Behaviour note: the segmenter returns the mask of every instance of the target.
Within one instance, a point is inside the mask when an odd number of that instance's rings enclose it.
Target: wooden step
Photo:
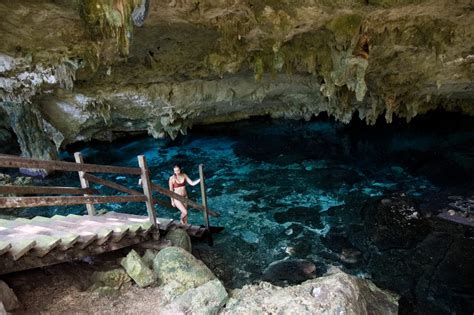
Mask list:
[[[19,233],[42,235],[58,238],[61,240],[58,246],[61,250],[65,250],[73,246],[76,241],[78,240],[79,236],[72,234],[68,232],[59,231],[54,224],[54,222],[46,222],[48,221],[43,219],[31,220],[22,218],[18,218],[4,225],[8,225],[8,230],[4,230],[0,232],[2,235],[14,233],[18,234]],[[51,221],[50,219],[47,220]]]
[[[61,243],[61,238],[55,234],[56,230],[51,228],[51,226],[45,227],[34,224],[31,220],[21,218],[9,222],[9,227],[5,230],[1,231],[0,234],[4,237],[18,239],[22,238],[28,240],[32,239],[36,241],[36,245],[33,249],[33,254],[41,257],[45,255],[50,251]]]
[[[67,217],[65,216],[54,216],[51,218],[57,222],[62,226],[73,228],[75,230],[81,231],[86,230],[94,233],[98,235],[99,240],[96,242],[100,245],[104,243],[111,237],[113,233],[113,229],[107,227],[101,224],[97,224],[93,221],[92,224],[84,224],[84,222],[91,223],[81,219],[82,218],[86,218],[88,221],[89,216],[80,217],[82,216],[71,215]]]
[[[58,229],[58,225],[57,225],[56,221],[50,219],[45,217],[34,217],[31,221],[33,225],[41,226],[52,230],[52,236],[59,237],[61,241],[58,247],[61,250],[66,250],[74,246],[80,239],[80,235],[72,233],[67,230]]]
[[[9,251],[9,250],[11,247],[11,246],[10,242],[1,240],[0,243],[0,255],[2,255]]]
[[[102,217],[109,221],[115,220],[129,224],[132,228],[137,229],[136,233],[141,236],[146,236],[153,228],[153,226],[147,217],[113,212],[109,212],[102,216]],[[137,227],[138,229],[139,226],[142,230],[138,231]]]
[[[54,216],[53,219],[57,219],[59,223],[60,222],[64,222],[66,224],[73,224],[75,230],[83,230],[94,231],[97,233],[105,233],[103,237],[107,236],[107,240],[112,240],[110,241],[116,242],[120,241],[129,231],[127,227],[123,227],[123,223],[119,226],[114,226],[105,224],[104,220],[97,220],[95,216],[85,216],[69,215],[66,217],[63,216],[59,217]],[[111,236],[108,231],[112,231]]]
[[[29,238],[25,237],[18,238],[12,237],[8,237],[4,238],[4,241],[8,241],[10,243],[11,247],[8,251],[8,252],[12,257],[15,261],[19,259],[33,248],[35,247],[36,243],[36,242],[31,235]]]
[[[108,217],[113,217],[124,220],[135,222],[150,222],[148,217],[146,216],[135,215],[131,214],[121,213],[111,211],[103,215],[103,216]],[[157,222],[160,230],[166,230],[169,224],[174,221],[173,219],[157,218]]]
[[[67,220],[67,218],[63,216],[54,216],[52,219],[55,225],[58,230],[66,231],[70,231],[71,233],[79,235],[78,246],[80,249],[84,249],[88,246],[95,242],[98,245],[102,245],[109,241],[113,233],[112,229],[109,229],[103,226],[86,226],[82,225],[77,222]]]

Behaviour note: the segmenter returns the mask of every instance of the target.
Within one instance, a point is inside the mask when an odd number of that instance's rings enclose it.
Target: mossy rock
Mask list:
[[[178,282],[181,286],[176,288],[177,293],[182,293],[188,289],[197,287],[211,280],[216,279],[216,277],[206,265],[184,249],[177,247],[167,247],[159,252],[156,256],[153,262],[153,267],[155,274],[161,285],[166,285],[174,281]]]
[[[165,235],[164,239],[169,240],[170,240],[173,246],[179,247],[184,249],[189,252],[191,252],[192,248],[192,246],[190,238],[186,231],[182,229],[176,229],[170,231]]]
[[[136,251],[131,250],[127,256],[121,261],[121,265],[122,265],[127,273],[135,282],[139,286],[143,288],[148,286],[154,283],[155,279],[154,274],[150,268],[149,268]]]
[[[121,268],[117,268],[108,271],[94,272],[92,276],[92,280],[93,284],[91,290],[95,290],[99,287],[108,287],[113,288],[118,290],[122,288],[125,284],[130,282],[130,278],[125,271]]]
[[[158,252],[158,251],[153,250],[149,249],[147,249],[142,257],[142,261],[150,268],[152,268],[153,264],[153,261],[156,256]]]

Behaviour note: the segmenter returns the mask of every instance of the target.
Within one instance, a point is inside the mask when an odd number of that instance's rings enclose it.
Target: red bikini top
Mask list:
[[[182,183],[180,183],[177,181],[177,177],[178,176],[174,175],[175,181],[174,179],[172,186],[174,187],[172,188],[184,187],[186,184],[186,177]]]

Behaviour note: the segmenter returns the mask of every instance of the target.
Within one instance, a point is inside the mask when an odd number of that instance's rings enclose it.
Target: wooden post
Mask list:
[[[84,178],[85,172],[81,171],[78,171],[81,187],[85,189],[89,188],[89,182]],[[87,208],[88,215],[92,216],[96,215],[96,211],[94,205],[90,203],[86,203],[86,210]],[[83,164],[83,158],[80,152],[75,152],[74,155],[76,163]],[[89,196],[88,194],[84,194],[84,196]]]
[[[142,186],[144,194],[147,198],[146,205],[149,218],[150,222],[156,227],[157,225],[152,193],[152,184],[149,177],[149,171],[147,165],[145,156],[139,154],[138,159],[138,163],[141,170],[141,178]]]
[[[207,205],[207,198],[205,185],[205,181],[203,169],[203,164],[200,164],[199,167],[200,185],[202,198],[202,202],[204,209],[203,213],[204,219],[204,223],[206,228],[210,233],[209,226],[209,221]]]

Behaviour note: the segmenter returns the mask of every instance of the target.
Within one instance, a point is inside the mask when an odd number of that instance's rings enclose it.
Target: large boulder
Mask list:
[[[126,258],[122,259],[121,264],[124,268],[127,273],[139,286],[143,288],[149,286],[155,282],[155,277],[153,272],[146,264],[141,258],[139,254],[132,249],[126,257]]]
[[[231,299],[221,313],[226,314],[398,314],[398,296],[378,288],[370,281],[358,278],[341,272],[335,274],[307,281],[300,285],[282,288],[263,282],[257,285],[248,285],[233,292]]]
[[[219,280],[215,279],[208,282],[196,288],[189,289],[181,295],[176,298],[163,309],[160,312],[160,314],[199,314],[206,315],[217,314],[220,308],[224,306],[228,298],[228,295],[223,285]]]
[[[168,232],[164,237],[164,239],[169,240],[170,240],[173,246],[180,247],[184,249],[189,252],[191,252],[192,248],[191,241],[189,236],[185,230],[181,229],[176,229]]]
[[[6,312],[8,312],[12,311],[21,307],[21,305],[13,291],[5,282],[0,280],[0,304],[3,304],[3,306]]]
[[[211,280],[217,279],[212,272],[206,265],[184,249],[177,247],[167,247],[159,252],[156,256],[153,262],[153,268],[160,285],[166,285],[169,283],[174,281],[180,284],[180,287],[176,288],[177,292],[182,293],[188,289],[197,287]]]

